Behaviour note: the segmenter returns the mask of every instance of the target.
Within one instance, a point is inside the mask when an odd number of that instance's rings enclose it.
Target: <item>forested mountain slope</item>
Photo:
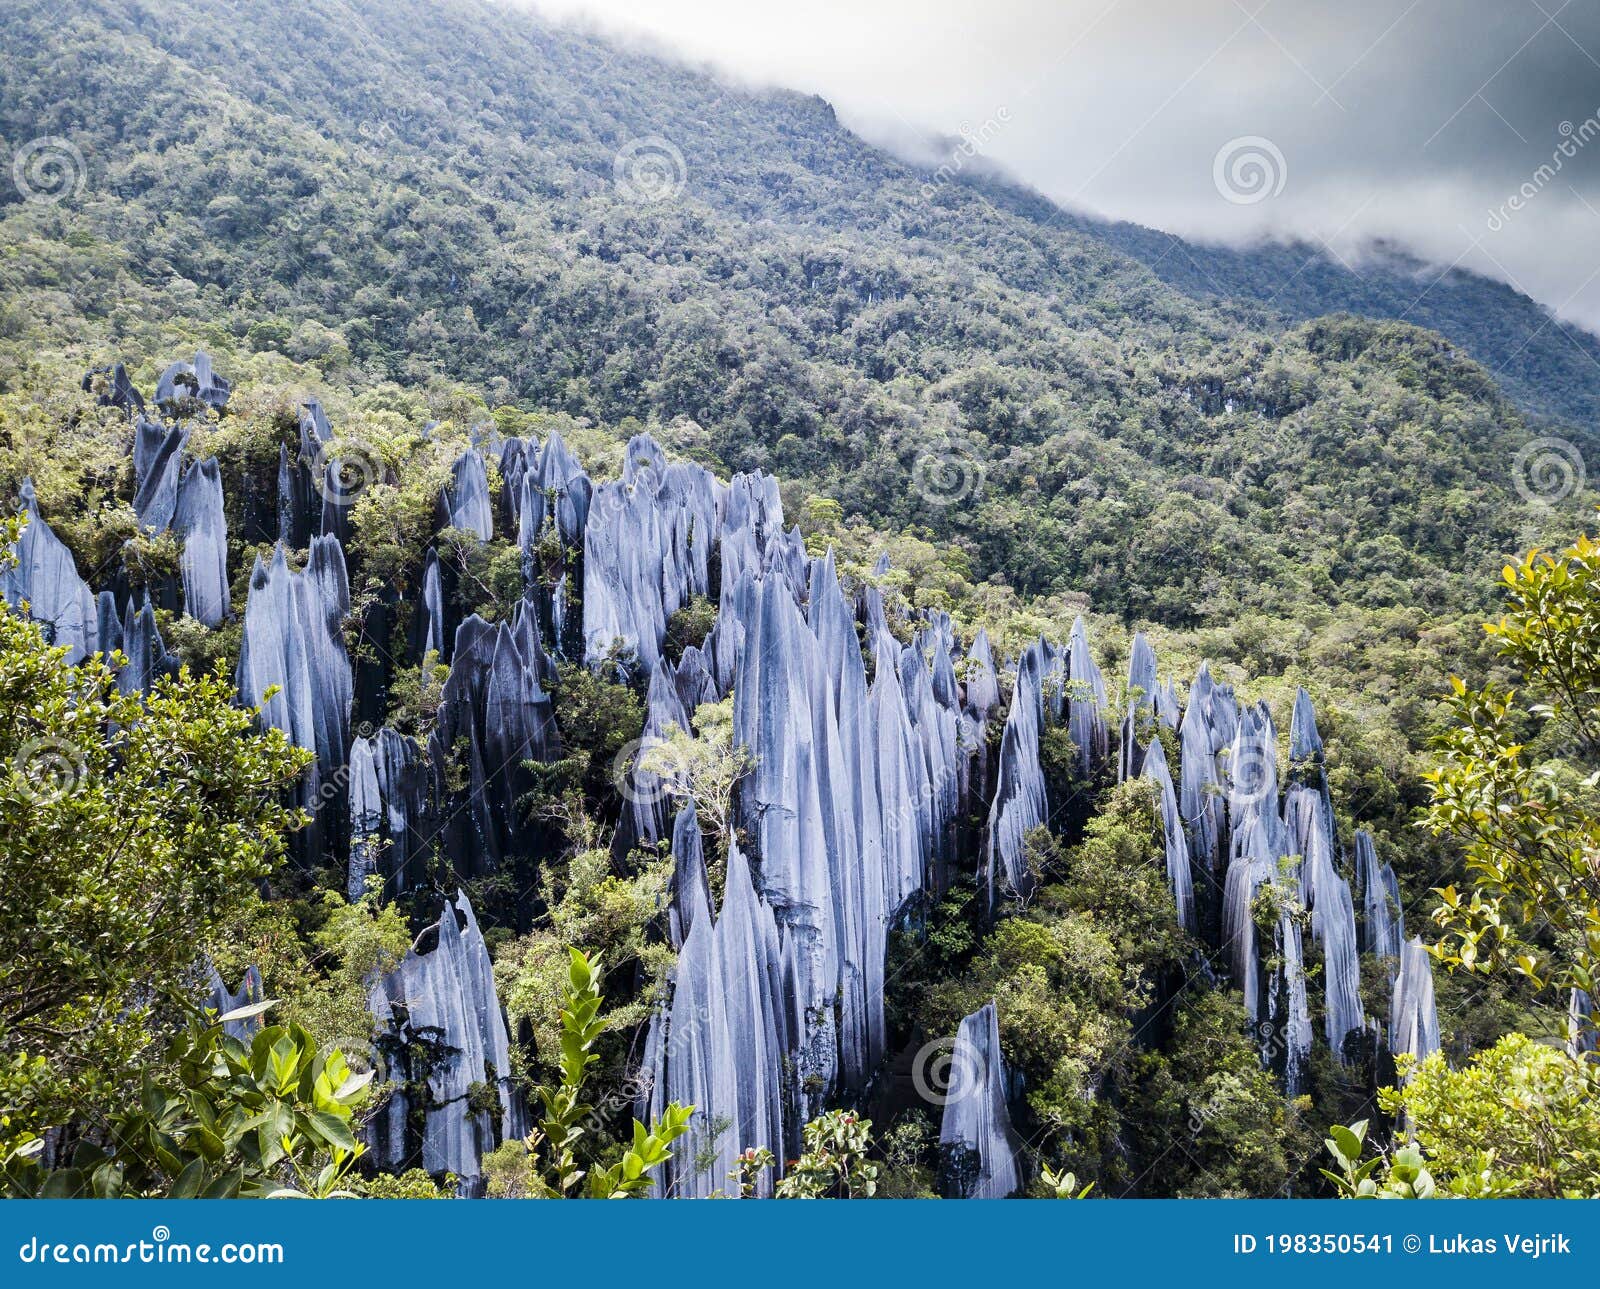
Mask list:
[[[371,1194],[566,1194],[578,1166],[605,1192],[633,1116],[692,1130],[669,1165],[635,1132],[667,1193],[803,1193],[820,1132],[881,1173],[882,1195],[1076,1193],[1076,1177],[1112,1195],[1313,1193],[1325,1128],[1366,1115],[1401,1057],[1472,1053],[1514,1026],[1555,1038],[1568,998],[1510,975],[1435,977],[1422,941],[1434,888],[1465,879],[1461,849],[1418,825],[1439,689],[1503,664],[1480,625],[1507,553],[1578,528],[1584,428],[1529,426],[1463,338],[1345,312],[1286,320],[1256,299],[1271,256],[1243,270],[1237,300],[1162,281],[1126,238],[998,186],[940,183],[858,140],[815,98],[734,92],[701,74],[478,3],[91,0],[0,11],[0,123],[15,179],[0,201],[0,494],[18,505],[4,536],[0,668],[14,721],[0,763],[5,880],[30,894],[0,918],[0,1100],[23,1107],[28,1154],[0,1149],[6,1190],[37,1191],[33,1162],[110,1140],[98,1118],[156,1104],[142,1076],[217,1065],[215,1025],[158,1054],[200,997],[222,1012],[264,992],[298,1062],[338,1047],[384,1075],[375,1117],[356,1122],[360,1075],[326,1131],[332,1172]],[[91,1152],[63,1186],[161,1194],[177,1184],[171,1152],[133,1168]],[[530,1108],[566,1105],[585,1141],[553,1185],[526,1136]],[[284,1166],[256,1159],[206,1193],[268,1193]],[[977,1100],[926,1086],[939,1064],[980,1069]],[[226,1045],[235,1092],[260,1105],[248,1059]]]
[[[1460,268],[1443,269],[1392,245],[1369,247],[1359,255],[1337,258],[1323,248],[1300,242],[1267,242],[1242,248],[1188,242],[1167,233],[1129,223],[1108,223],[1078,218],[1052,208],[1046,217],[1082,229],[1146,264],[1161,280],[1197,299],[1258,300],[1294,323],[1341,310],[1378,320],[1396,319],[1436,331],[1450,338],[1485,368],[1525,414],[1568,425],[1592,448],[1600,421],[1600,338],[1557,315],[1508,285]]]
[[[692,72],[483,6],[391,0],[355,7],[323,0],[256,6],[100,0],[60,17],[50,5],[7,8],[0,123],[9,142],[59,136],[82,153],[82,184],[56,205],[7,198],[5,347],[15,363],[67,347],[81,366],[115,352],[161,353],[194,336],[220,350],[280,351],[334,380],[464,380],[500,402],[616,422],[628,417],[697,423],[670,442],[733,470],[760,463],[885,525],[921,524],[1024,592],[1079,591],[1099,609],[1180,625],[1215,621],[1247,606],[1279,614],[1314,604],[1457,606],[1476,575],[1530,532],[1511,463],[1528,433],[1482,369],[1438,337],[1404,326],[1333,320],[1283,332],[1258,307],[1192,300],[1092,233],[1009,209],[975,188],[935,184],[840,129],[825,103],[788,94],[745,96]],[[664,138],[669,186],[649,201],[652,170],[629,170],[629,143]]]

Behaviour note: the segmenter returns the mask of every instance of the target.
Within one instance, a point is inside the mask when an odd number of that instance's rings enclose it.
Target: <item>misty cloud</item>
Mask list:
[[[1010,173],[1069,207],[1164,228],[1189,237],[1236,243],[1273,235],[1319,240],[1347,259],[1373,239],[1395,239],[1442,265],[1456,263],[1510,282],[1569,318],[1600,330],[1600,7],[1587,0],[1006,0],[975,6],[939,0],[822,0],[789,10],[723,0],[539,0],[542,11],[653,39],[735,76],[823,94],[857,132],[935,167],[961,151]],[[1217,160],[1229,144],[1244,155],[1232,169]],[[1265,196],[1237,186],[1254,174],[1266,183]]]

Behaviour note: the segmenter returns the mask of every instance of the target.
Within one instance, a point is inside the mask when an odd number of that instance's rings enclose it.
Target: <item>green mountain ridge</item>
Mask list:
[[[1027,595],[1072,589],[1101,610],[1180,626],[1219,621],[1247,607],[1283,614],[1307,604],[1459,606],[1502,552],[1534,537],[1548,511],[1521,505],[1512,463],[1530,431],[1480,368],[1449,344],[1405,324],[1336,320],[1289,328],[1253,300],[1196,300],[1060,212],[998,199],[991,187],[946,184],[926,198],[918,173],[846,132],[819,98],[737,92],[705,75],[484,5],[387,0],[355,12],[330,0],[303,0],[270,8],[98,0],[62,23],[36,5],[8,11],[0,125],[8,142],[61,137],[80,150],[88,173],[71,201],[4,205],[5,350],[14,369],[54,350],[85,366],[204,339],[217,351],[281,352],[337,383],[464,381],[498,403],[618,423],[630,418],[699,427],[679,436],[729,471],[761,465],[878,523],[956,542]],[[621,150],[660,138],[684,160],[667,201],[635,201],[617,177]],[[942,471],[956,482],[958,502],[912,484]],[[84,90],[63,101],[53,87],[70,80]]]
[[[1471,880],[1460,845],[1424,827],[1447,678],[1512,675],[1483,626],[1508,554],[1570,539],[1596,500],[1581,476],[1593,384],[1568,336],[1534,337],[1536,305],[1470,274],[1440,283],[1431,330],[1394,316],[1409,260],[1349,281],[1282,248],[1221,252],[1069,213],[994,175],[945,184],[849,133],[820,98],[733,89],[705,73],[474,0],[88,0],[67,15],[40,3],[0,10],[0,134],[23,176],[0,195],[0,496],[32,496],[54,536],[32,584],[121,618],[148,671],[184,668],[152,726],[110,669],[64,667],[22,612],[0,614],[20,721],[8,853],[56,920],[13,909],[12,978],[48,958],[105,1020],[60,1084],[11,1028],[0,1086],[46,1130],[124,1096],[151,1049],[120,1009],[159,970],[182,995],[201,952],[228,1007],[258,986],[317,1044],[371,1048],[372,978],[471,926],[491,1017],[505,1007],[507,1060],[435,1106],[426,1053],[405,1042],[406,1097],[451,1129],[496,1112],[502,1075],[527,1089],[552,1076],[559,1010],[601,1005],[571,947],[601,954],[609,976],[582,1165],[608,1167],[625,1143],[647,1031],[668,996],[696,853],[705,918],[754,885],[734,850],[777,870],[789,840],[741,818],[751,772],[883,783],[882,836],[922,818],[932,742],[840,761],[830,656],[870,695],[853,719],[906,730],[925,648],[961,641],[924,686],[937,705],[990,685],[980,723],[937,725],[968,801],[926,832],[952,834],[953,879],[854,920],[892,933],[869,956],[885,1003],[884,1058],[818,1126],[877,1136],[885,1196],[927,1195],[951,1161],[916,1068],[988,1012],[1018,1083],[1005,1091],[1031,1136],[1026,1189],[1080,1190],[1036,1166],[1075,1170],[1101,1194],[1324,1194],[1323,1131],[1367,1115],[1394,1067],[1378,1019],[1432,975],[1419,942],[1399,991],[1388,951],[1333,940],[1282,880],[1325,839],[1316,891],[1371,840],[1359,926],[1391,929],[1381,858],[1413,935],[1427,936],[1434,889]],[[1227,757],[1229,827],[1265,828],[1245,768],[1270,761],[1311,824],[1298,859],[1278,844],[1229,906],[1276,982],[1310,929],[1308,1023],[1350,1011],[1351,1060],[1323,1047],[1290,1079],[1288,1031],[1247,1012],[1210,895],[1202,931],[1182,926],[1166,870],[1201,817],[1121,778],[1141,740],[1210,799]],[[51,718],[112,763],[107,722],[149,744],[176,901],[192,913],[207,893],[180,885],[217,853],[207,831],[238,815],[261,835],[226,885],[240,905],[174,938],[161,962],[78,963],[77,942],[116,942],[82,908],[164,926],[85,877],[106,818],[142,807],[135,777],[107,772],[36,807],[23,777]],[[251,664],[296,635],[321,662],[283,661],[318,757],[320,821],[276,868],[293,758],[252,768]],[[1513,1028],[1559,1043],[1568,1001],[1515,976],[1438,972],[1438,1043],[1457,1060]],[[158,746],[199,730],[253,775],[250,801],[192,825]],[[651,738],[664,740],[699,793],[681,840],[634,810]],[[662,477],[749,513],[708,545],[703,509],[672,530],[626,527]],[[541,1193],[511,1117],[465,1155],[489,1195]],[[1016,901],[995,904],[985,855],[1026,774],[1044,823],[1012,835]],[[669,696],[614,628],[623,606],[661,611],[635,639],[711,686]],[[204,541],[148,501],[166,478],[210,490]],[[106,397],[116,361],[147,396],[174,358],[154,433]],[[775,577],[747,604],[730,569],[812,569],[805,618]],[[442,839],[387,876],[399,800]],[[655,567],[719,549],[715,571],[658,604]],[[1215,696],[1218,743],[1190,746],[1153,713],[1205,712]],[[172,388],[199,347],[226,383],[191,401]],[[369,1194],[439,1194],[447,1179],[412,1173],[357,1182]],[[204,545],[210,616],[193,615],[183,561]],[[726,683],[711,673],[753,638],[775,648]],[[88,673],[119,699],[98,714],[68,696]],[[832,984],[803,1005],[808,1025],[846,1007]],[[680,463],[767,474],[721,486]],[[142,900],[142,866],[109,863]]]

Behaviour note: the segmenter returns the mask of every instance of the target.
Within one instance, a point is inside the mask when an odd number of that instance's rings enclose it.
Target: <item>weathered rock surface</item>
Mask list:
[[[369,876],[382,877],[385,897],[419,887],[427,881],[427,863],[432,851],[431,791],[428,765],[413,740],[386,726],[370,738],[357,737],[352,744],[349,767],[350,857],[346,892],[353,901],[363,896]]]
[[[154,399],[160,405],[181,405],[185,399],[194,399],[218,411],[225,407],[231,394],[231,383],[213,371],[211,359],[202,351],[197,351],[192,362],[177,361],[171,364],[159,378]]]
[[[1357,829],[1354,840],[1356,877],[1363,901],[1362,951],[1383,958],[1398,959],[1405,938],[1403,913],[1397,879],[1390,864],[1379,862],[1373,839],[1367,831]]]
[[[1399,971],[1392,990],[1389,1038],[1389,1050],[1394,1055],[1407,1054],[1421,1060],[1439,1050],[1440,1036],[1436,1007],[1431,957],[1419,937],[1414,937],[1401,944]]]
[[[658,1192],[672,1197],[703,1198],[727,1186],[736,1155],[743,1149],[765,1147],[783,1160],[786,1140],[781,1070],[792,1041],[786,1019],[793,1012],[785,996],[785,955],[771,908],[757,894],[746,859],[736,844],[730,845],[723,903],[715,917],[698,903],[697,884],[689,883],[688,929],[679,958],[671,1004],[652,1023],[644,1065],[648,1088],[639,1105],[642,1116],[659,1116],[671,1102],[696,1106],[686,1149],[678,1149],[658,1177]],[[771,1176],[762,1175],[757,1194],[770,1194]]]
[[[1047,814],[1046,788],[1038,751],[1044,708],[1041,692],[1042,651],[1039,645],[1031,645],[1018,663],[1010,712],[1002,735],[994,800],[991,806],[985,859],[986,886],[991,910],[1008,893],[1024,898],[1031,893],[1032,881],[1024,859],[1024,841],[1028,833],[1045,822]]]
[[[24,479],[20,492],[20,505],[27,519],[17,543],[11,548],[15,563],[0,570],[0,592],[12,607],[27,605],[28,616],[42,627],[48,642],[67,649],[67,661],[74,664],[98,648],[97,600],[79,574],[70,551],[40,515],[32,480]]]
[[[494,531],[493,516],[486,465],[478,449],[469,449],[458,458],[452,470],[452,477],[440,501],[445,526],[468,532],[483,542],[491,541]]]
[[[1006,1073],[1000,1045],[996,1006],[992,1001],[962,1020],[955,1040],[940,1134],[941,1186],[946,1198],[1002,1199],[1015,1193],[1024,1186],[1021,1164],[1022,1143],[1015,1132],[1007,1106]]]
[[[303,781],[300,802],[320,820],[322,808],[343,802],[340,787],[346,762],[352,694],[352,671],[341,633],[341,622],[350,605],[343,553],[334,537],[314,538],[305,569],[292,573],[280,544],[269,563],[258,557],[251,577],[237,677],[241,702],[260,707],[263,722],[284,732],[295,745],[315,751],[316,760]],[[303,859],[312,860],[321,853],[322,833],[316,824],[300,835]]]
[[[117,682],[120,692],[126,694],[149,693],[158,678],[176,672],[179,661],[168,653],[158,629],[153,608],[146,602],[136,607],[131,601],[118,634],[118,645],[128,661],[118,670]]]
[[[227,558],[227,530],[222,483],[216,457],[192,463],[180,479],[173,522],[174,529],[182,536],[183,548],[180,564],[185,612],[208,627],[218,627],[231,611]]]
[[[446,899],[439,923],[425,931],[397,967],[374,986],[369,1003],[379,1027],[379,1048],[387,1055],[389,1079],[399,1085],[370,1128],[374,1156],[380,1164],[398,1171],[416,1162],[431,1173],[453,1172],[470,1194],[480,1182],[482,1153],[525,1132],[526,1113],[512,1086],[509,1034],[495,988],[490,957],[468,898],[460,892],[453,901]],[[487,1085],[499,1105],[496,1112],[477,1109],[476,1098],[469,1102],[475,1085]],[[423,1111],[420,1140],[408,1120],[414,1105]]]
[[[437,724],[429,738],[428,751],[436,785],[440,785],[441,843],[464,878],[492,873],[510,855],[530,855],[535,833],[518,804],[532,787],[523,762],[553,760],[560,746],[549,695],[541,683],[550,673],[532,610],[524,600],[510,622],[489,623],[473,614],[456,631],[450,674],[445,684]],[[456,781],[466,784],[459,792],[445,792],[442,786]]]
[[[1190,930],[1196,930],[1195,902],[1188,846],[1176,792],[1168,769],[1164,750],[1159,739],[1152,739],[1144,755],[1141,773],[1155,785],[1163,831],[1167,877],[1177,907],[1180,926]]]

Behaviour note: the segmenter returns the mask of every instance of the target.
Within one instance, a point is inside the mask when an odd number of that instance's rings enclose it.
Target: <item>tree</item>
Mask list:
[[[323,1055],[310,1035],[297,1026],[261,1028],[248,1041],[225,1034],[224,1021],[243,1021],[268,1009],[272,1004],[262,1002],[218,1018],[195,1019],[174,1039],[163,1071],[145,1073],[137,1099],[112,1111],[91,1138],[80,1142],[70,1166],[49,1172],[36,1163],[45,1143],[29,1134],[6,1149],[3,1180],[9,1193],[47,1197],[137,1197],[198,1198],[351,1197],[346,1178],[365,1148],[354,1136],[353,1114],[368,1099],[373,1072],[353,1073],[338,1049]]]
[[[9,608],[0,615],[0,848],[0,1101],[13,1108],[11,1131],[55,1126],[122,1104],[154,1049],[160,1020],[191,1009],[200,991],[202,960],[258,902],[257,883],[273,871],[283,853],[283,834],[301,818],[282,795],[310,758],[275,731],[257,732],[254,712],[236,708],[231,683],[217,675],[160,679],[148,696],[120,694],[113,665],[97,655],[69,667],[64,649],[48,646],[38,626]]]
[[[540,868],[539,897],[546,914],[531,932],[506,943],[495,956],[496,980],[513,1026],[525,1026],[531,1031],[538,1074],[553,1072],[554,1054],[560,1050],[560,1010],[570,986],[570,947],[578,946],[597,960],[604,958],[616,978],[637,980],[637,993],[609,999],[605,1019],[607,1033],[623,1035],[647,1022],[677,958],[670,946],[652,932],[667,897],[671,871],[671,859],[639,850],[630,854],[627,874],[618,875],[609,846],[598,831],[560,863],[548,859]],[[600,1071],[602,1077],[624,1078],[628,1044],[617,1040],[606,1054],[612,1063]]]
[[[1600,1066],[1513,1033],[1471,1059],[1463,1069],[1452,1070],[1439,1052],[1403,1071],[1400,1087],[1380,1091],[1381,1106],[1407,1126],[1441,1186],[1453,1194],[1552,1198],[1600,1196]]]
[[[1333,1184],[1339,1197],[1354,1199],[1409,1199],[1432,1198],[1436,1192],[1436,1184],[1425,1163],[1421,1150],[1413,1143],[1404,1144],[1389,1157],[1380,1154],[1362,1164],[1368,1122],[1364,1120],[1347,1127],[1338,1125],[1331,1126],[1325,1144],[1339,1171],[1322,1170],[1322,1175]]]
[[[1508,611],[1485,629],[1525,678],[1524,692],[1491,684],[1474,691],[1456,677],[1446,708],[1452,725],[1440,738],[1441,764],[1428,774],[1433,798],[1425,819],[1430,830],[1461,845],[1471,883],[1466,893],[1447,885],[1434,918],[1444,933],[1437,952],[1452,968],[1482,972],[1505,969],[1527,976],[1538,987],[1594,991],[1600,957],[1600,547],[1582,535],[1573,545],[1552,555],[1534,551],[1502,572]]]
[[[669,1145],[687,1131],[694,1107],[670,1103],[660,1121],[647,1126],[634,1119],[631,1140],[615,1163],[585,1162],[585,1156],[597,1149],[591,1138],[595,1121],[595,1108],[582,1100],[589,1068],[598,1058],[592,1049],[607,1025],[599,1015],[603,1000],[599,985],[599,962],[572,948],[569,953],[569,978],[560,1012],[560,1081],[540,1087],[536,1095],[544,1110],[536,1130],[520,1142],[508,1142],[484,1160],[490,1196],[513,1198],[633,1198],[647,1194],[652,1182],[649,1174],[672,1157]]]
[[[733,833],[733,796],[738,783],[755,768],[755,758],[748,748],[733,743],[733,700],[731,696],[719,702],[699,705],[692,719],[693,733],[680,729],[674,722],[668,725],[664,739],[647,741],[638,763],[638,769],[659,776],[672,794],[692,798],[700,822],[723,846]]]
[[[803,1149],[801,1157],[793,1162],[775,1188],[775,1196],[780,1199],[855,1198],[872,1198],[877,1190],[879,1166],[867,1159],[872,1146],[871,1121],[862,1119],[852,1109],[830,1111],[806,1124],[802,1131]]]

